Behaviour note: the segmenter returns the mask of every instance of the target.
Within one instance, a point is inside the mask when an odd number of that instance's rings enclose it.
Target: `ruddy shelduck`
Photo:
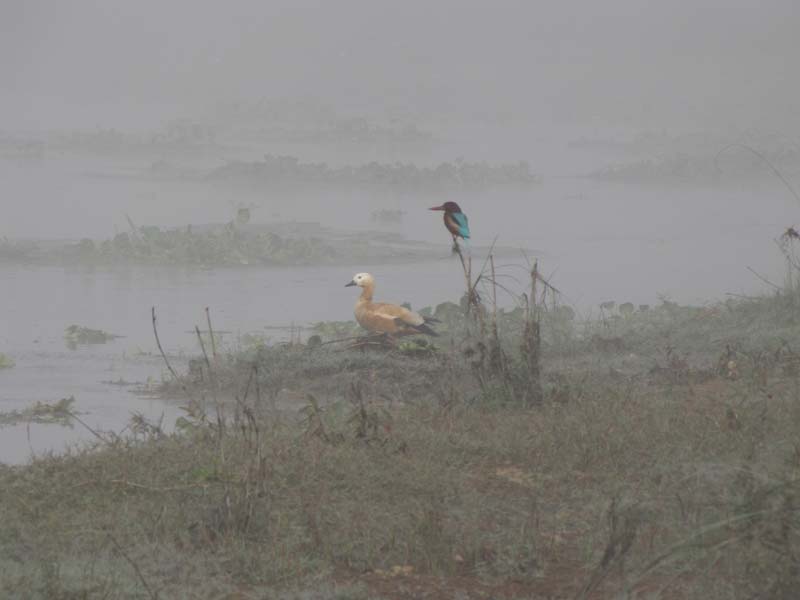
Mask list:
[[[375,283],[373,276],[368,273],[358,273],[344,287],[357,286],[362,288],[362,292],[356,303],[354,313],[356,319],[360,326],[369,331],[377,333],[382,333],[391,336],[422,334],[434,336],[438,334],[427,325],[439,320],[423,316],[402,306],[386,303],[379,303],[373,302]]]

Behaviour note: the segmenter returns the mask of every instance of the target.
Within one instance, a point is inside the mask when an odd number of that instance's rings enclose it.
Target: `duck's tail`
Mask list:
[[[439,323],[440,321],[432,317],[423,317],[423,322],[419,324],[413,324],[396,316],[394,320],[396,324],[402,328],[407,333],[413,333],[407,330],[410,329],[414,332],[425,334],[435,337],[439,335],[432,328],[428,326],[428,323]]]
[[[422,325],[413,326],[413,330],[414,329],[420,333],[421,333],[435,337],[438,337],[439,334],[436,332],[425,323],[421,324]]]

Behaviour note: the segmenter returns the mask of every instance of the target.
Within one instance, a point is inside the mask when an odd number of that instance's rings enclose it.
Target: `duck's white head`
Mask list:
[[[357,273],[352,279],[345,287],[354,286],[363,287],[370,287],[374,285],[374,279],[372,275],[368,273]]]

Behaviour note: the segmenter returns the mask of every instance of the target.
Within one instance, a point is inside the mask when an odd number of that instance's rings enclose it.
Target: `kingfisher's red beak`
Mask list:
[[[441,205],[439,206],[432,207],[428,210],[437,211],[443,211],[445,210],[444,205]]]

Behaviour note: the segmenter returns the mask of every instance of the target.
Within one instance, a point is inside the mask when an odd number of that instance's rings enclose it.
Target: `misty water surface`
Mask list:
[[[756,178],[720,175],[714,182],[610,183],[584,177],[609,165],[655,158],[625,151],[620,144],[575,147],[571,140],[631,140],[643,132],[698,133],[707,139],[742,141],[770,132],[793,143],[800,128],[798,81],[791,68],[798,53],[798,3],[707,0],[689,3],[643,3],[636,0],[567,3],[517,2],[271,2],[25,2],[0,2],[0,139],[53,140],[71,132],[117,131],[147,138],[178,118],[203,123],[219,134],[206,152],[93,153],[50,144],[40,159],[0,158],[0,238],[46,240],[107,239],[135,224],[168,227],[229,222],[241,204],[253,207],[253,222],[312,221],[341,232],[370,230],[372,209],[404,209],[403,223],[388,229],[409,239],[440,243],[427,262],[372,266],[380,298],[421,307],[460,297],[463,280],[438,215],[425,209],[451,199],[459,202],[470,218],[476,248],[496,242],[507,250],[498,261],[507,286],[521,291],[527,257],[537,256],[566,301],[587,316],[604,300],[654,305],[662,296],[684,303],[702,303],[771,290],[748,269],[780,284],[785,266],[773,240],[796,221],[800,206],[763,164]],[[157,382],[165,375],[151,335],[149,307],[156,305],[166,349],[182,367],[197,350],[191,331],[209,306],[217,328],[233,333],[268,332],[277,340],[286,333],[273,327],[352,318],[353,292],[342,285],[365,265],[291,268],[69,267],[0,264],[0,351],[13,357],[17,367],[0,371],[0,412],[73,395],[88,424],[122,430],[132,410],[173,423],[177,404],[144,397],[103,381]],[[527,160],[541,184],[434,192],[336,186],[254,186],[143,178],[158,160],[201,172],[235,160],[258,161],[266,152],[339,166],[402,162],[425,166],[460,160],[498,164]],[[389,136],[366,142],[343,138],[307,143],[269,138],[263,128],[307,131],[350,119],[385,128],[412,126],[430,137],[407,143]],[[52,427],[0,429],[0,461],[15,461],[91,434]],[[107,344],[68,350],[63,341],[64,328],[74,323],[125,336]],[[230,129],[231,114],[255,107],[279,107],[273,122],[242,122]],[[798,182],[796,166],[785,174],[790,182]]]
[[[37,401],[51,402],[73,394],[86,422],[100,429],[122,430],[133,411],[170,424],[178,413],[174,404],[134,395],[131,387],[101,383],[120,380],[141,385],[160,381],[166,375],[160,357],[156,356],[149,311],[155,304],[165,347],[181,367],[198,350],[192,326],[203,323],[205,306],[210,306],[217,328],[232,332],[225,340],[234,346],[240,333],[259,332],[283,340],[287,333],[274,327],[352,318],[353,293],[341,286],[364,266],[194,269],[178,267],[58,267],[1,265],[0,272],[5,291],[0,297],[0,312],[5,318],[0,347],[15,358],[17,367],[0,373],[0,401],[4,410],[21,409]],[[772,240],[792,218],[795,208],[779,186],[770,182],[720,189],[603,183],[576,177],[550,177],[534,188],[462,194],[457,198],[470,216],[476,245],[489,245],[496,234],[501,245],[520,248],[539,258],[568,302],[587,315],[603,300],[656,304],[660,294],[681,302],[705,302],[723,298],[727,292],[751,293],[764,287],[746,267],[780,281],[783,266]],[[451,257],[439,216],[425,209],[441,200],[440,196],[406,193],[377,195],[363,190],[304,191],[291,202],[283,197],[232,191],[199,183],[170,183],[101,178],[86,173],[89,168],[113,170],[115,163],[74,159],[30,164],[1,162],[3,176],[2,210],[15,215],[15,237],[54,239],[87,237],[102,238],[127,229],[126,213],[142,224],[173,226],[229,220],[236,200],[254,203],[255,220],[314,220],[342,230],[368,229],[370,210],[377,207],[401,208],[408,213],[398,231],[409,238],[444,242],[428,263],[368,267],[378,277],[379,297],[420,307],[458,298],[463,289],[457,260]],[[57,449],[66,441],[87,438],[89,432],[48,426],[5,428],[0,453],[6,461],[24,460],[32,450]],[[108,344],[66,349],[63,329],[73,322],[125,336]],[[522,291],[525,260],[521,253],[500,259],[506,286]]]

